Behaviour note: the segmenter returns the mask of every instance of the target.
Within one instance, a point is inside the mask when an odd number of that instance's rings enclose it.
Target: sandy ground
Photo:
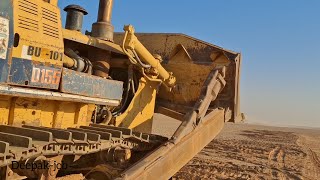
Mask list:
[[[173,179],[306,179],[315,180],[320,179],[320,129],[308,129],[288,128],[274,127],[245,124],[235,124],[227,123],[220,135],[214,140],[175,175]],[[168,119],[158,115],[154,125],[154,132],[160,134],[171,136],[175,129],[180,123],[177,121],[170,122]]]

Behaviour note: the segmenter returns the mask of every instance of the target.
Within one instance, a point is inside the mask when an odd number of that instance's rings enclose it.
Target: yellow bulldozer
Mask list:
[[[243,119],[239,104],[239,89],[241,54],[211,44],[182,34],[136,33],[133,26],[125,25],[123,33],[114,33],[114,28],[111,23],[113,0],[100,0],[97,21],[93,24],[91,32],[82,33],[83,18],[88,12],[79,5],[70,5],[64,8],[67,13],[65,28],[62,27],[61,10],[58,6],[58,0],[1,0],[0,7],[0,179],[54,179],[82,173],[86,179],[169,179],[211,141],[221,130],[226,122],[237,122]],[[152,133],[154,113],[159,113],[182,122],[171,138]]]

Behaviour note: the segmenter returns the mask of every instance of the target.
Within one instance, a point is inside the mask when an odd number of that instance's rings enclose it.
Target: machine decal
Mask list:
[[[33,46],[28,46],[24,45],[22,49],[21,57],[25,59],[32,60],[32,57],[34,57],[46,59],[60,61],[62,61],[63,57],[63,53],[59,53],[59,52],[44,48],[37,47]]]
[[[0,16],[0,59],[6,59],[7,57],[7,53],[9,37],[9,20]]]
[[[43,66],[41,67],[33,67],[31,81],[31,83],[51,84],[55,85],[59,85],[61,77],[61,70],[59,70]]]
[[[11,66],[10,71],[10,75],[8,79],[9,83],[9,84],[25,86],[41,88],[50,89],[58,89],[61,77],[62,72],[62,68],[53,66],[53,65],[49,66],[45,63],[31,61],[31,60],[16,58],[12,58]]]
[[[23,45],[25,46],[22,47],[22,51],[21,56],[23,59],[32,60],[32,56],[28,55],[28,46]]]

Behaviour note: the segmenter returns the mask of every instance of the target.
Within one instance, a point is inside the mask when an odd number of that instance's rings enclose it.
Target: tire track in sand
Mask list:
[[[311,148],[309,148],[310,156],[311,154],[311,159],[314,165],[320,174],[320,161],[317,155],[314,151],[311,150]]]

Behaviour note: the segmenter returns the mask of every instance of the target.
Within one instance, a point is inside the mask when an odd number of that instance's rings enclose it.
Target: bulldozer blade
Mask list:
[[[176,144],[169,142],[163,145],[156,150],[150,153],[150,155],[145,158],[123,173],[121,175],[119,179],[161,179],[168,179],[174,175],[178,171],[210,142],[217,136],[222,129],[224,125],[224,111],[218,109],[213,111],[207,115],[203,119],[203,123],[199,125],[196,129],[183,138]]]
[[[179,120],[182,120],[182,114],[186,114],[193,106],[197,101],[201,93],[201,89],[208,75],[214,69],[225,67],[225,76],[226,86],[216,99],[210,103],[210,108],[222,107],[227,110],[226,115],[229,118],[225,121],[237,122],[243,120],[240,110],[240,103],[239,88],[241,59],[241,54],[220,47],[200,40],[183,34],[161,33],[135,33],[141,43],[162,62],[163,67],[168,71],[173,73],[176,78],[176,87],[169,93],[165,87],[161,87],[157,97],[156,108],[156,112],[158,112]],[[115,33],[115,42],[122,43],[123,37],[123,33]]]

